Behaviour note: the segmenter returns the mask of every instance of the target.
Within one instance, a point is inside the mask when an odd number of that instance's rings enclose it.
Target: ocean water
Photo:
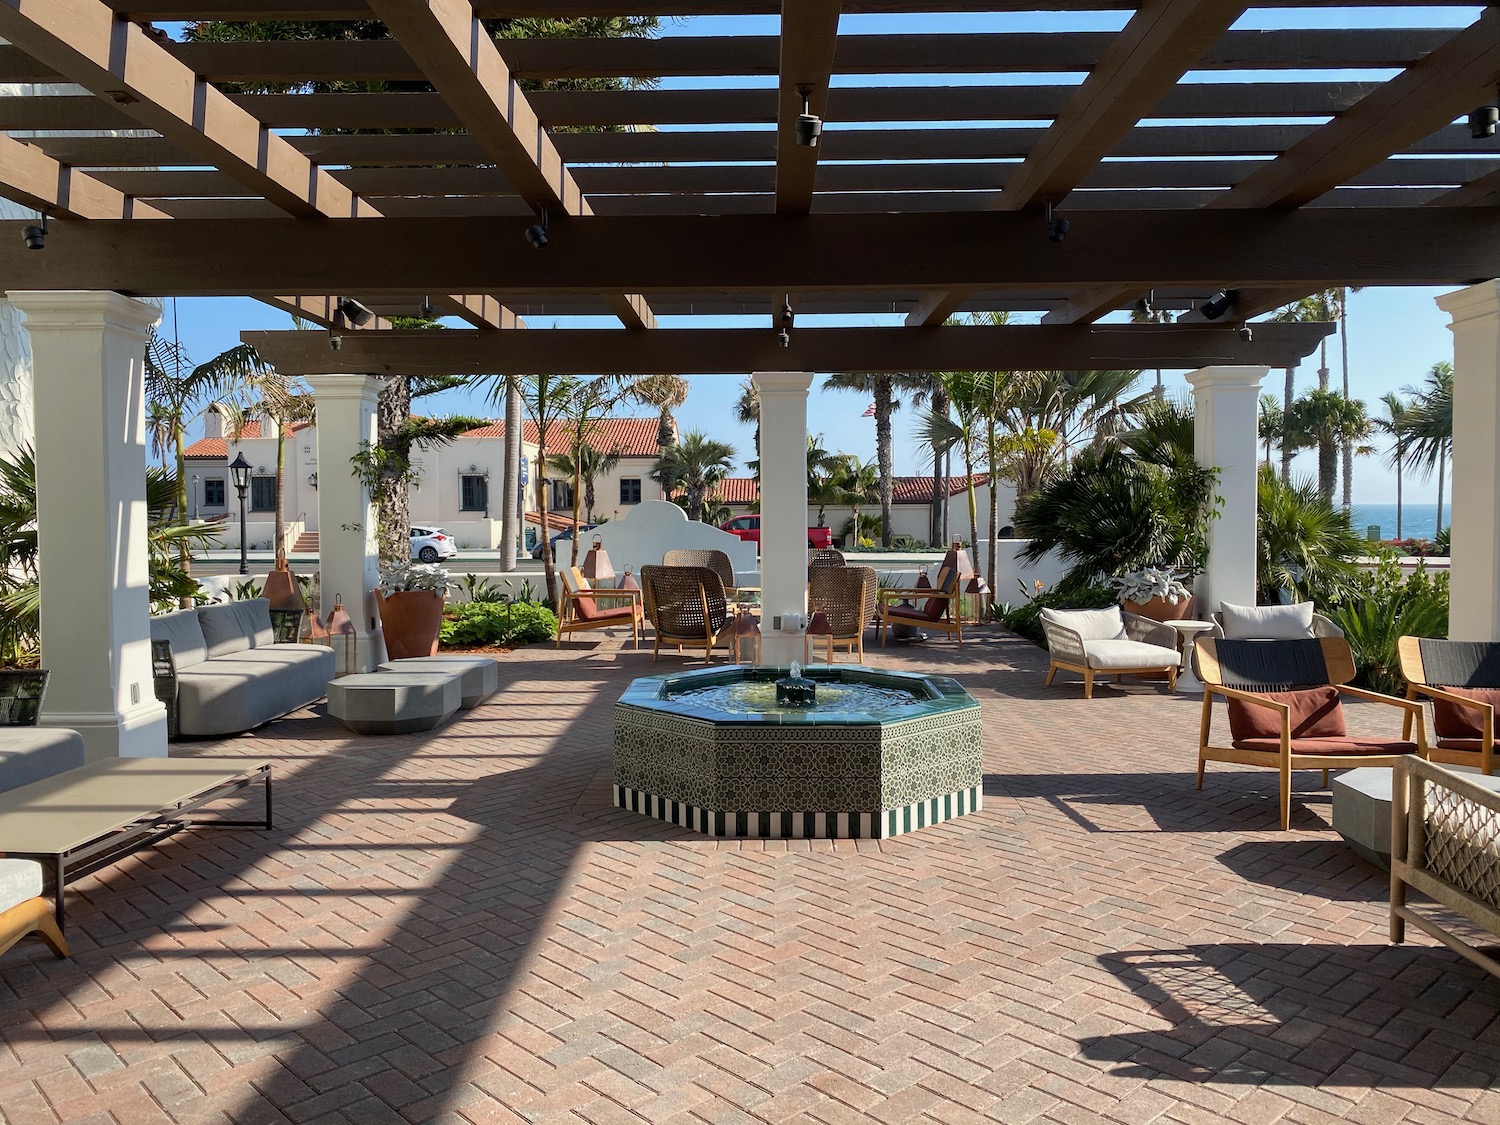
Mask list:
[[[1352,505],[1352,522],[1356,532],[1363,535],[1368,525],[1377,524],[1381,526],[1380,539],[1391,539],[1396,537],[1396,504],[1358,504]],[[1433,539],[1436,534],[1437,504],[1417,504],[1407,503],[1402,506],[1401,530],[1404,538]],[[1451,522],[1451,507],[1445,502],[1443,515],[1445,525]]]

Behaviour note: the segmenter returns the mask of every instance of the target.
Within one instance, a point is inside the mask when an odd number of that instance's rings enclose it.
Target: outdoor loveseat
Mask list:
[[[335,652],[318,644],[276,643],[267,599],[260,598],[177,611],[151,619],[156,695],[167,705],[170,737],[216,736],[247,731],[323,697],[336,672]]]

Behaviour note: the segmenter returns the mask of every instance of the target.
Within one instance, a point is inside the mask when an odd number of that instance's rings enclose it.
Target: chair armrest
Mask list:
[[[881,600],[894,600],[911,597],[949,597],[953,595],[930,588],[898,588],[888,587],[880,590]]]
[[[1338,691],[1342,694],[1370,701],[1388,704],[1418,715],[1423,714],[1423,705],[1420,701],[1404,699],[1348,685],[1336,685]],[[1489,707],[1482,703],[1481,706]]]
[[[1087,654],[1084,640],[1077,631],[1044,618],[1040,620],[1047,643],[1048,650],[1056,657],[1082,664],[1087,664]]]
[[[167,708],[168,739],[175,739],[179,734],[180,714],[177,672],[170,642],[166,640],[152,640],[151,645],[154,694]]]
[[[595,589],[591,588],[578,591],[576,594],[569,592],[571,597],[575,598],[584,597],[596,599],[619,599],[623,598],[633,601],[639,601],[641,597],[641,590],[623,590],[611,588],[601,588]]]
[[[1325,615],[1314,613],[1312,627],[1314,637],[1344,637],[1344,631]]]
[[[1226,699],[1235,699],[1255,705],[1275,710],[1289,722],[1291,708],[1288,704],[1251,692],[1215,684],[1209,684],[1205,686],[1205,696],[1218,695]]]
[[[1409,685],[1411,691],[1425,695],[1435,700],[1441,700],[1454,705],[1476,710],[1482,713],[1494,711],[1492,706],[1485,702],[1453,693],[1441,688],[1414,683]]]
[[[1155,620],[1121,610],[1127,638],[1138,642],[1152,644],[1177,651],[1180,637],[1176,630]]]

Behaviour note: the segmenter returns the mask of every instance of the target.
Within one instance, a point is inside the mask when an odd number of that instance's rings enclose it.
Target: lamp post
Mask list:
[[[239,574],[248,575],[246,528],[246,502],[250,465],[241,450],[229,467],[239,500],[240,538],[240,553]]]

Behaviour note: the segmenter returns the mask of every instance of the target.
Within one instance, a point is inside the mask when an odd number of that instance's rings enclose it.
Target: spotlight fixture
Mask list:
[[[1154,316],[1157,310],[1154,301],[1154,288],[1136,302],[1136,310],[1142,315],[1149,318]]]
[[[45,245],[45,241],[48,231],[46,212],[39,212],[41,222],[40,226],[36,225],[29,225],[23,228],[22,235],[25,246],[30,250],[42,250]]]
[[[374,314],[372,310],[350,297],[341,297],[337,304],[337,310],[347,321],[358,327],[362,327],[374,320]]]
[[[780,312],[780,323],[787,328],[793,327],[795,315],[793,308],[791,304],[789,294],[784,297],[784,302]]]
[[[1253,333],[1252,328],[1248,325],[1241,325],[1238,330],[1239,337],[1243,342],[1250,343],[1253,339]]]
[[[1211,321],[1220,319],[1232,308],[1235,302],[1234,294],[1227,290],[1221,290],[1200,306],[1197,311],[1206,319]]]
[[[524,233],[525,240],[534,248],[539,249],[546,247],[549,242],[548,233],[548,214],[545,208],[541,211],[540,222],[527,227]]]
[[[328,344],[331,350],[336,351],[340,350],[342,345],[342,338],[341,336],[330,333],[328,340]]]
[[[781,348],[785,349],[790,347],[790,332],[786,329],[782,329],[778,334],[777,339]]]
[[[1054,217],[1052,205],[1049,201],[1045,206],[1045,216],[1048,229],[1048,236],[1050,240],[1059,244],[1063,242],[1070,229],[1070,222],[1066,218]]]
[[[1500,123],[1500,109],[1493,105],[1486,105],[1477,108],[1471,112],[1468,118],[1468,124],[1472,139],[1477,140],[1487,139],[1494,136]]]
[[[435,315],[433,306],[429,296],[424,296],[419,309],[419,315],[425,319],[433,319]]]
[[[797,146],[817,148],[823,129],[823,123],[820,117],[811,112],[810,103],[811,88],[800,85],[797,89],[802,99],[802,111],[795,124],[795,139]]]

